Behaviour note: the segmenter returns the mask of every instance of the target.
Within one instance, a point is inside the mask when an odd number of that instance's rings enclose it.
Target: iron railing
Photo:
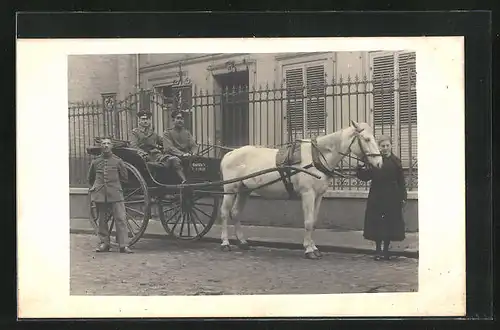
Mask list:
[[[418,175],[416,121],[416,96],[411,84],[402,84],[396,79],[377,80],[376,84],[364,78],[341,77],[328,82],[313,83],[308,86],[265,85],[256,87],[238,86],[210,93],[192,86],[182,86],[189,89],[174,95],[192,95],[184,100],[176,100],[157,91],[140,90],[119,101],[115,95],[104,95],[101,101],[86,103],[74,103],[69,105],[69,116],[70,148],[69,153],[71,186],[85,186],[90,157],[85,152],[87,146],[92,145],[95,137],[109,135],[122,140],[128,140],[132,129],[137,125],[136,113],[138,109],[149,109],[153,114],[153,127],[160,134],[171,125],[170,110],[175,107],[186,112],[186,124],[204,151],[212,157],[222,157],[223,153],[220,148],[207,149],[207,146],[219,145],[232,148],[247,144],[274,147],[282,146],[296,139],[327,134],[349,126],[351,119],[368,123],[375,129],[375,135],[384,134],[392,135],[393,150],[402,160],[407,188],[415,191],[418,186]],[[359,162],[346,157],[336,169],[350,176],[335,178],[332,190],[367,190],[370,185],[351,177]]]

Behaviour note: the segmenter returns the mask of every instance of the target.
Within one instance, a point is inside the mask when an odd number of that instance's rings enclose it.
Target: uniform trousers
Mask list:
[[[177,170],[183,170],[182,163],[181,159],[179,157],[171,155],[166,155],[168,156],[164,158],[163,162],[166,163],[167,167],[172,167]]]
[[[110,233],[108,225],[108,215],[110,210],[113,214],[116,231],[117,242],[120,248],[127,246],[128,232],[127,230],[125,205],[123,201],[118,202],[102,203],[96,203],[98,214],[98,222],[99,226],[98,235],[101,243],[109,245],[110,243]]]

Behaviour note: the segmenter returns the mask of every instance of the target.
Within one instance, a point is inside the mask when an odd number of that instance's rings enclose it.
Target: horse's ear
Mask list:
[[[353,120],[351,120],[351,124],[353,125],[357,132],[358,131],[360,130],[359,124],[358,126],[358,123]]]

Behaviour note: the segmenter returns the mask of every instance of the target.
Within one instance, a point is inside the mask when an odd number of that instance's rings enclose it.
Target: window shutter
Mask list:
[[[400,54],[398,59],[399,79],[399,85],[400,95],[399,99],[400,119],[401,124],[408,124],[411,118],[412,124],[416,123],[417,116],[416,115],[416,89],[414,77],[410,77],[411,72],[415,73],[416,66],[415,59],[415,53],[406,53],[404,54]]]
[[[314,66],[306,67],[307,100],[307,127],[308,133],[324,134],[326,127],[325,102],[325,70],[323,65],[318,65]]]
[[[399,117],[400,121],[401,153],[400,154],[403,166],[410,166],[417,158],[417,98],[415,74],[416,69],[416,65],[415,61],[416,57],[415,53],[401,53],[398,58],[399,80]],[[410,149],[410,138],[411,140],[411,152]],[[413,77],[409,75],[413,73]]]
[[[286,70],[286,76],[287,108],[287,122],[288,128],[292,134],[297,131],[304,131],[304,113],[303,90],[303,72],[302,68],[297,68],[295,69],[290,69]]]
[[[395,103],[394,90],[394,55],[390,54],[391,55],[383,55],[374,57],[372,66],[373,94],[373,110],[374,126],[385,127],[389,128],[389,126],[394,124]]]

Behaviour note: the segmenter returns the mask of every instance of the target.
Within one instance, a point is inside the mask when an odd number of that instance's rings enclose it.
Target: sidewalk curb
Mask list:
[[[288,249],[293,250],[302,250],[304,249],[303,245],[298,243],[257,240],[248,239],[248,243],[253,246]],[[374,253],[373,249],[351,247],[347,246],[321,245],[319,243],[317,246],[322,252],[333,252],[357,254],[368,254],[373,255]],[[157,239],[161,239],[173,241],[180,241],[165,234],[144,233],[142,237],[144,238]],[[418,251],[392,251],[392,255],[401,256],[409,258],[418,259]],[[70,229],[70,233],[77,234],[94,234],[94,231],[90,229]],[[199,242],[220,243],[220,239],[206,236],[199,240]],[[228,239],[232,245],[236,245],[237,241],[233,239]]]

